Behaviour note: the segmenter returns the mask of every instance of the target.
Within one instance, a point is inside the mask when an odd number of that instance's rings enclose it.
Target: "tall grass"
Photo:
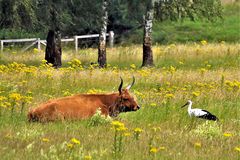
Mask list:
[[[238,44],[204,44],[156,46],[153,49],[154,53],[155,67],[151,68],[139,68],[142,59],[141,46],[119,47],[108,49],[108,60],[109,66],[105,69],[95,68],[89,64],[97,60],[97,49],[85,49],[76,54],[69,50],[63,53],[63,67],[57,70],[47,66],[41,61],[44,57],[44,53],[23,53],[7,50],[0,56],[0,114],[0,159],[58,159],[190,159],[239,159],[240,123],[239,115],[240,111],[240,49]],[[28,123],[26,115],[29,108],[35,107],[39,104],[53,98],[61,97],[79,93],[100,93],[116,92],[120,81],[119,76],[123,77],[125,87],[130,83],[133,74],[136,78],[136,83],[131,90],[142,109],[136,112],[121,113],[115,120],[122,122],[125,128],[118,132],[114,128],[116,124],[96,118],[87,120],[55,122],[45,124],[35,123]],[[189,98],[193,101],[193,107],[206,109],[218,116],[219,122],[207,122],[206,120],[190,118],[187,114],[187,110],[180,108]],[[21,108],[24,103],[24,113],[21,115]],[[14,106],[14,112],[9,111]],[[88,125],[97,123],[99,125]]]

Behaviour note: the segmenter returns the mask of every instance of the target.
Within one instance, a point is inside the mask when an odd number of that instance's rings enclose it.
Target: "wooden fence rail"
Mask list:
[[[19,43],[28,42],[32,42],[31,44],[26,47],[22,49],[23,52],[27,50],[31,47],[37,44],[37,47],[40,52],[41,48],[41,44],[45,45],[46,47],[46,40],[40,40],[40,38],[31,38],[27,39],[12,39],[4,40],[0,40],[1,46],[1,52],[3,52],[4,47],[4,43]],[[95,38],[99,37],[99,34],[94,34],[90,35],[84,35],[74,36],[74,38],[62,39],[61,38],[61,42],[74,42],[75,46],[75,51],[78,52],[78,45],[79,39]],[[113,47],[114,41],[114,33],[115,32],[111,31],[105,35],[108,36],[109,36],[109,41],[110,47]]]

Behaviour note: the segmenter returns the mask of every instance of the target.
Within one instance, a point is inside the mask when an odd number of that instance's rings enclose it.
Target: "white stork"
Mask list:
[[[217,117],[206,110],[196,108],[194,109],[190,108],[192,107],[192,101],[190,100],[188,100],[186,104],[182,106],[182,108],[188,105],[188,113],[190,117],[195,116],[193,117],[201,118],[209,120],[212,120],[215,121],[219,119]]]

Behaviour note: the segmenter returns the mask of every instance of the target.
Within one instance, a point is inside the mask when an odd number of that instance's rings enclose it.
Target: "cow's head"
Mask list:
[[[127,89],[122,89],[123,84],[123,80],[120,76],[121,80],[121,82],[118,89],[119,93],[119,94],[115,102],[115,104],[112,109],[111,116],[116,116],[121,112],[137,111],[140,107],[137,103],[134,98],[129,92],[129,91],[134,84],[135,83],[135,79],[133,76],[133,80],[132,84],[127,87],[125,88]]]

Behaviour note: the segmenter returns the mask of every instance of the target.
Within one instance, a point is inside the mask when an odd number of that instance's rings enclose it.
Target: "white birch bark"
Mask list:
[[[154,65],[153,62],[152,44],[152,32],[153,20],[153,16],[154,12],[153,7],[150,7],[146,13],[146,14],[144,18],[144,30],[143,47],[143,60],[142,67],[148,66],[152,66]]]
[[[102,25],[99,36],[99,40],[98,55],[98,62],[100,68],[101,66],[101,68],[106,66],[106,38],[107,26],[108,16],[107,7],[108,3],[107,0],[104,0],[102,7],[102,10],[104,14],[103,13],[102,20]]]

